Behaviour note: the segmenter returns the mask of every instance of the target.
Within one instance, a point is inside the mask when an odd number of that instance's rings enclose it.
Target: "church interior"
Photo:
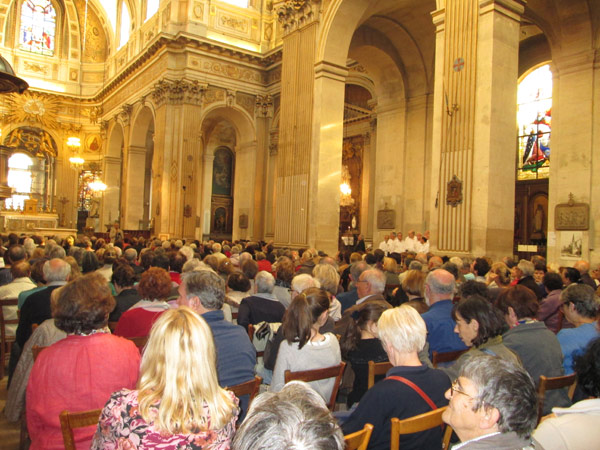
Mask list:
[[[105,232],[117,220],[123,230],[170,238],[273,241],[277,247],[314,247],[331,254],[360,234],[375,247],[389,231],[430,230],[431,251],[449,255],[528,256],[538,253],[560,265],[575,257],[598,262],[599,189],[592,180],[599,160],[600,105],[595,88],[599,86],[600,4],[587,0],[368,0],[0,0],[0,53],[30,88],[0,97],[0,125],[9,192],[0,213],[3,233],[53,229],[59,232]]]

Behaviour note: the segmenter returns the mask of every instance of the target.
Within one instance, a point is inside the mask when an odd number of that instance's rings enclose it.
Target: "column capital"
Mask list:
[[[321,0],[289,0],[278,7],[277,12],[278,20],[282,25],[284,32],[286,35],[303,27],[317,20],[320,12],[319,7]]]
[[[480,14],[486,14],[492,12],[498,12],[519,22],[523,13],[524,13],[526,1],[522,0],[479,0],[479,6]]]
[[[255,105],[255,113],[257,117],[264,118],[273,118],[273,99],[271,95],[267,94],[265,95],[257,95]]]
[[[151,93],[152,98],[156,105],[160,106],[164,104],[176,104],[189,103],[198,105],[202,104],[204,93],[208,88],[208,84],[201,83],[197,80],[188,80],[184,79],[174,80],[163,78],[156,83]]]

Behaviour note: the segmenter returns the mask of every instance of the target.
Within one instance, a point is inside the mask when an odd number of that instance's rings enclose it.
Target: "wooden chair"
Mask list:
[[[128,337],[126,338],[134,343],[141,353],[143,353],[143,350],[147,342],[149,337],[147,336],[144,336],[140,337]]]
[[[409,434],[425,431],[437,427],[442,427],[445,425],[442,419],[442,414],[447,408],[446,406],[422,414],[401,420],[397,418],[391,418],[391,441],[390,450],[399,450],[400,446],[400,435]],[[449,444],[452,433],[452,429],[447,427],[444,434],[442,444],[442,449],[447,449]]]
[[[437,368],[439,363],[451,362],[456,360],[469,349],[464,350],[455,351],[447,352],[439,352],[433,351],[432,363],[435,368]]]
[[[259,376],[255,376],[254,379],[240,384],[229,387],[226,389],[231,391],[239,398],[245,395],[249,395],[249,400],[248,407],[258,392],[263,379]]]
[[[32,350],[32,352],[34,363],[41,352],[42,351],[48,347],[44,346],[40,346],[34,345],[31,350]]]
[[[15,342],[15,336],[7,336],[6,329],[6,325],[18,325],[19,321],[18,316],[14,319],[5,319],[4,307],[13,306],[18,306],[18,298],[12,298],[10,299],[6,299],[0,300],[0,373],[0,379],[4,378],[5,369],[5,365],[7,361],[7,358],[10,354],[13,342]]]
[[[372,361],[368,361],[368,387],[369,389],[374,385],[375,381],[375,377],[378,375],[385,375],[389,369],[393,367],[391,363],[386,361],[387,362],[382,362],[376,363]]]
[[[373,425],[366,423],[363,429],[345,436],[344,435],[345,445],[345,450],[366,450],[368,446],[373,429]]]
[[[341,362],[339,365],[321,369],[316,369],[303,371],[293,372],[286,370],[284,376],[285,383],[294,380],[298,380],[308,382],[326,379],[335,377],[334,386],[332,390],[331,396],[327,404],[330,411],[334,411],[337,395],[346,364],[345,362]]]
[[[573,374],[556,377],[546,377],[541,374],[537,391],[538,397],[538,424],[542,416],[545,394],[547,390],[554,390],[569,387],[569,397],[572,398],[576,383],[576,375],[574,372]]]
[[[98,424],[99,418],[101,413],[101,409],[95,409],[97,410],[92,410],[80,412],[76,412],[62,411],[59,415],[59,417],[65,450],[76,450],[74,435],[73,430],[77,428],[82,428]]]

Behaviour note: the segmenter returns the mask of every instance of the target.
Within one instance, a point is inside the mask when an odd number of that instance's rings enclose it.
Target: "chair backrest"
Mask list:
[[[439,352],[433,351],[432,360],[433,367],[437,367],[439,363],[451,362],[456,360],[464,353],[469,350],[467,349],[462,350],[447,352]]]
[[[366,423],[363,429],[345,436],[344,435],[345,445],[345,450],[366,450],[368,446],[373,429],[373,425]]]
[[[399,450],[400,446],[400,435],[406,434],[410,434],[425,431],[439,426],[443,426],[442,415],[447,408],[448,407],[442,407],[422,414],[401,420],[397,418],[391,418],[391,441],[390,450]]]
[[[252,380],[229,387],[226,388],[231,391],[239,398],[245,395],[249,395],[249,400],[248,407],[259,390],[262,379],[260,376],[255,376]]]
[[[41,352],[42,351],[48,347],[46,346],[40,346],[34,345],[31,350],[32,350],[32,352],[34,363]]]
[[[76,450],[74,435],[73,430],[77,428],[82,428],[98,424],[101,412],[100,408],[95,410],[92,410],[80,412],[76,412],[62,411],[59,415],[59,417],[65,450]]]
[[[570,386],[569,395],[572,398],[573,391],[576,383],[576,373],[558,377],[546,377],[543,375],[540,376],[537,392],[538,396],[538,424],[541,419],[544,405],[545,392],[548,390],[562,389]]]
[[[12,298],[10,299],[6,299],[0,300],[0,376],[4,377],[4,368],[7,356],[10,352],[10,345],[15,339],[14,337],[8,338],[6,331],[6,325],[15,325],[19,323],[18,315],[15,319],[5,319],[4,308],[6,306],[17,306],[18,302],[17,298]]]
[[[148,340],[149,336],[143,336],[141,337],[128,337],[126,338],[134,343],[141,353],[142,353],[145,346]]]
[[[339,365],[326,368],[294,372],[286,370],[284,376],[285,383],[294,380],[298,380],[308,382],[321,380],[335,377],[335,380],[330,399],[327,403],[330,411],[334,410],[337,395],[346,364],[345,362],[341,362]]]
[[[393,367],[389,361],[376,363],[372,361],[368,361],[368,387],[369,389],[374,385],[375,381],[375,377],[378,375],[385,375],[389,369]]]

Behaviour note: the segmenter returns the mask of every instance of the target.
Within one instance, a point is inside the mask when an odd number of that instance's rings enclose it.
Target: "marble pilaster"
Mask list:
[[[124,192],[123,201],[127,204],[126,215],[122,217],[121,226],[124,229],[139,229],[141,220],[143,219],[144,207],[144,198],[143,194],[145,185],[145,176],[146,148],[144,147],[130,145],[126,152],[127,158],[127,170],[124,174],[124,178],[127,180],[126,187],[126,191]]]

